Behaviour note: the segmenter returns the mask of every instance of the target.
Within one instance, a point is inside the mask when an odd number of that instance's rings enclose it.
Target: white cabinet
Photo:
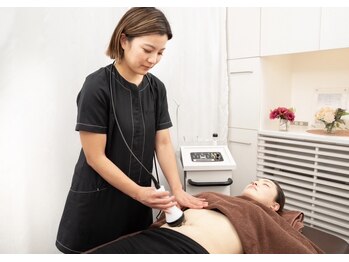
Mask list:
[[[227,9],[227,45],[228,59],[244,58],[249,57],[255,57],[260,55],[260,12],[261,8],[244,7],[240,8],[231,7]]]
[[[287,7],[283,8],[261,8],[261,55],[263,56],[294,53],[319,50],[320,34],[321,8],[309,7],[300,8],[298,7]]]
[[[229,120],[228,143],[229,149],[236,163],[236,168],[233,172],[233,176],[232,195],[236,195],[240,194],[247,184],[256,178],[256,163],[257,141],[257,131],[260,126],[260,115],[261,93],[262,86],[260,58],[248,58],[228,61],[229,81]]]
[[[258,130],[260,121],[260,103],[261,97],[260,93],[261,85],[261,77],[260,58],[247,58],[249,59],[228,60],[229,84],[229,127],[248,129]]]
[[[246,130],[234,128],[229,128],[228,139],[228,146],[231,153],[234,159],[237,167],[233,170],[233,174],[232,195],[239,195],[246,186],[247,184],[256,179],[257,175],[256,171],[257,167],[257,130]]]
[[[320,49],[329,49],[349,47],[349,7],[344,7],[340,8],[322,8],[321,21],[321,30]]]
[[[251,7],[229,7],[227,10],[227,51],[228,59],[233,59],[263,56],[297,53],[349,47],[349,7],[265,7],[261,8]]]

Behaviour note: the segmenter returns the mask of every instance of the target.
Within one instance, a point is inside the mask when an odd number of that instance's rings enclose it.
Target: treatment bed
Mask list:
[[[343,239],[329,233],[308,226],[304,226],[302,230],[303,235],[305,236],[318,246],[327,254],[349,254],[349,244]]]
[[[302,234],[312,241],[314,243],[323,250],[325,254],[349,254],[349,244],[343,239],[331,234],[312,227],[306,226],[304,226],[302,230]],[[97,251],[98,251],[98,247],[86,252],[87,253],[93,253]],[[115,241],[113,241],[108,244],[111,244]]]
[[[205,198],[209,204],[206,208],[220,212],[228,218],[236,230],[241,242],[244,253],[251,254],[259,254],[263,253],[276,254],[284,254],[288,253],[301,254],[311,253],[340,254],[349,254],[349,246],[348,242],[341,238],[334,235],[306,225],[304,223],[304,215],[302,212],[293,210],[285,210],[279,213],[274,212],[268,207],[252,199],[242,196],[232,197],[217,193],[207,192],[205,193],[200,193],[199,197]],[[88,253],[103,252],[103,247],[107,246],[112,247],[115,240],[86,252]],[[164,214],[157,222],[153,223],[151,227],[156,228],[165,223]]]

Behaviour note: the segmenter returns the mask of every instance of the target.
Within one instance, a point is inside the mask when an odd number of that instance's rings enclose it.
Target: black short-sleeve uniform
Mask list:
[[[123,78],[115,69],[110,65],[96,71],[87,77],[77,98],[78,112],[76,130],[96,133],[107,134],[107,139],[105,151],[107,157],[130,178],[141,186],[151,186],[150,176],[135,159],[126,147],[115,121],[111,104],[109,82],[111,83],[116,114],[123,134],[129,146],[137,157],[150,172],[152,171],[154,149],[155,145],[155,134],[157,130],[165,129],[172,126],[167,104],[166,90],[163,83],[153,75],[149,74],[145,76],[139,86],[134,85]],[[80,253],[124,235],[147,228],[152,222],[152,212],[150,208],[131,198],[109,184],[95,171],[88,164],[82,149],[74,171],[71,187],[66,202],[58,231],[56,243],[57,248],[64,253]]]

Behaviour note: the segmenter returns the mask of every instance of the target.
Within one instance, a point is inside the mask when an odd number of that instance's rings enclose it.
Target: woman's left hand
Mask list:
[[[191,195],[186,192],[182,189],[180,189],[175,192],[173,192],[174,195],[178,204],[181,206],[179,207],[186,207],[190,208],[199,209],[206,207],[208,204],[208,202],[203,198],[198,198]]]

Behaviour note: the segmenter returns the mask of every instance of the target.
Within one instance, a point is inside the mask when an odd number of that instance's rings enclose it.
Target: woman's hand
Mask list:
[[[170,196],[170,193],[167,191],[158,191],[153,187],[141,187],[141,188],[138,192],[136,198],[136,200],[147,206],[152,208],[161,210],[165,210],[173,206],[177,205],[177,203],[174,196]]]
[[[203,198],[198,198],[191,195],[186,192],[182,189],[178,189],[178,190],[174,192],[175,198],[178,203],[179,203],[180,207],[186,207],[190,208],[199,209],[206,207],[208,204],[208,202]]]

